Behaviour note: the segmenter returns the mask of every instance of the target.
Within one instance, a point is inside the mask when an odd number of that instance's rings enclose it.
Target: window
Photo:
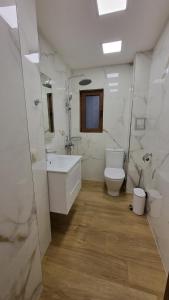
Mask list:
[[[52,95],[53,97],[52,93],[47,93],[47,99],[48,111],[49,127],[49,132],[54,133],[54,122],[53,107],[53,99]]]
[[[80,91],[80,131],[83,132],[92,132],[90,133],[98,132],[102,132],[103,130],[103,96],[104,92],[103,88],[98,90],[94,90]]]

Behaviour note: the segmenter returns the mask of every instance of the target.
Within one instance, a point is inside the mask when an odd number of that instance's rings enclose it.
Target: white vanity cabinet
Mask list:
[[[52,212],[64,214],[68,214],[81,188],[81,156],[76,156],[49,154],[47,163],[48,179],[49,188],[50,210]]]

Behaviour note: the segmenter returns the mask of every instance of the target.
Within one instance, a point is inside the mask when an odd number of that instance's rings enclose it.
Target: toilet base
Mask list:
[[[114,192],[109,192],[108,190],[108,194],[113,197],[115,197],[119,196],[120,193],[118,191]]]

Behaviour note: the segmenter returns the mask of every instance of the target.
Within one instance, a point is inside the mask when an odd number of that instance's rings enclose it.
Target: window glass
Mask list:
[[[90,129],[91,128],[98,128],[99,126],[99,110],[100,112],[99,103],[100,101],[99,96],[86,96],[86,128]]]
[[[84,90],[80,91],[80,131],[83,132],[88,132],[92,133],[96,132],[99,133],[103,132],[103,103],[104,91],[103,89],[99,89],[97,90]]]

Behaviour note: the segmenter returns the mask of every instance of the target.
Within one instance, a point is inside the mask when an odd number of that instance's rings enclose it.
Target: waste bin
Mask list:
[[[142,215],[144,214],[145,206],[145,201],[146,195],[144,190],[140,188],[134,188],[133,193],[133,212],[138,215]]]

